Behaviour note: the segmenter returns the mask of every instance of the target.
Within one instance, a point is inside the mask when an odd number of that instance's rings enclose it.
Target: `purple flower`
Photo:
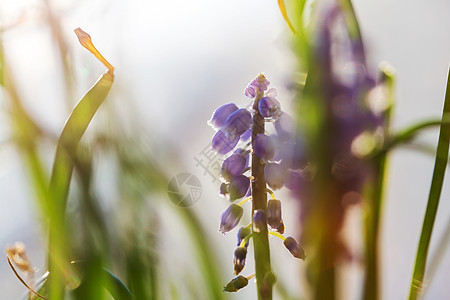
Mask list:
[[[299,245],[295,239],[291,237],[287,237],[284,241],[283,243],[284,245],[294,257],[304,260],[306,257],[304,249]]]
[[[278,231],[282,228],[283,230],[285,226],[282,226],[283,221],[282,220],[281,201],[274,199],[272,199],[268,201],[267,208],[267,222],[270,227]]]
[[[294,142],[286,142],[282,143],[279,147],[278,155],[281,160],[281,164],[287,169],[291,169],[296,170],[303,168],[307,164],[307,160],[305,155],[304,142],[300,138],[296,138]]]
[[[220,130],[214,135],[214,136],[212,140],[212,149],[216,151],[220,154],[225,154],[231,151],[237,144],[239,140],[239,138],[234,136],[227,136],[227,135],[224,131]]]
[[[279,189],[283,187],[286,176],[286,171],[280,164],[274,163],[270,163],[265,166],[264,171],[264,177],[267,184],[274,190]]]
[[[230,181],[234,178],[242,174],[246,166],[247,161],[245,157],[239,154],[234,154],[232,155],[226,159],[224,161],[221,168],[221,174],[224,179],[229,182]]]
[[[254,152],[261,160],[266,161],[270,160],[274,156],[276,145],[275,140],[274,142],[273,138],[261,133],[256,136],[253,142],[253,148]]]
[[[244,92],[245,95],[250,98],[253,99],[255,98],[258,92],[262,92],[266,91],[270,83],[265,77],[263,74],[259,74],[247,87]]]
[[[239,109],[238,108],[234,103],[228,103],[216,109],[213,114],[211,118],[208,122],[212,127],[218,129],[222,128],[225,124],[226,121],[230,114]]]
[[[240,247],[240,246],[235,249],[233,262],[234,266],[234,271],[235,275],[238,275],[243,269],[245,265],[247,252],[247,248],[245,247]]]
[[[247,177],[243,175],[239,175],[231,180],[229,185],[228,188],[228,192],[230,196],[230,200],[233,201],[237,199],[241,198],[246,195],[250,185],[250,179]]]
[[[246,109],[238,109],[229,115],[226,121],[225,125],[223,129],[227,134],[229,136],[235,137],[239,137],[250,128],[252,121],[252,116],[250,112]]]
[[[230,231],[235,228],[238,224],[243,214],[243,208],[235,204],[232,204],[222,213],[221,218],[220,228],[219,231],[224,234]]]
[[[253,232],[254,232],[258,233],[262,231],[267,230],[267,219],[266,214],[263,210],[259,209],[257,210],[255,210],[253,216]]]
[[[276,98],[272,97],[264,97],[259,100],[258,104],[258,108],[261,115],[266,118],[272,118],[277,119],[281,114],[281,108],[280,104]]]
[[[295,191],[299,191],[305,184],[305,180],[306,182],[305,176],[301,173],[296,171],[288,170],[287,173],[286,179],[284,183],[284,186],[290,190]]]

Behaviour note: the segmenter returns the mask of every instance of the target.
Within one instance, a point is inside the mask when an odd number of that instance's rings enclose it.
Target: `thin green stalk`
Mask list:
[[[265,228],[261,228],[259,232],[253,232],[254,255],[255,259],[255,269],[257,285],[258,300],[267,299],[272,299],[272,286],[270,286],[270,292],[268,297],[263,298],[260,292],[261,286],[265,275],[271,272],[270,253],[267,224]],[[252,156],[252,165],[251,169],[254,179],[252,182],[252,217],[255,210],[262,210],[265,212],[267,208],[267,200],[266,183],[264,177],[264,163],[253,151]],[[259,93],[254,102],[254,106],[252,138],[252,144],[258,134],[265,132],[265,124],[264,117],[259,113],[258,104],[261,96]]]
[[[423,285],[423,281],[426,268],[426,264],[430,241],[439,203],[442,188],[448,159],[450,136],[450,124],[446,124],[442,123],[440,127],[440,132],[439,136],[435,163],[428,201],[422,228],[414,269],[410,290],[409,299],[413,300],[418,298],[421,292]],[[443,117],[450,112],[450,68],[449,71],[443,110]]]

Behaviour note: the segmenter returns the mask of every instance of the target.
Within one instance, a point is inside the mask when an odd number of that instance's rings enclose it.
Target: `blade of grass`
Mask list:
[[[56,152],[51,175],[49,188],[51,201],[48,205],[50,219],[49,228],[49,254],[48,265],[50,274],[49,279],[49,293],[50,299],[62,299],[64,294],[64,274],[69,260],[65,257],[68,252],[68,240],[65,233],[64,227],[65,211],[68,193],[74,165],[74,160],[79,143],[87,128],[98,109],[105,99],[109,92],[114,80],[113,69],[111,65],[107,65],[108,69],[78,103],[75,107],[70,115],[58,140]],[[106,65],[105,60],[93,46],[90,36],[79,28],[75,30],[81,44],[94,54],[102,63]]]
[[[435,163],[428,201],[419,242],[410,289],[409,299],[413,300],[418,298],[421,292],[426,268],[426,264],[430,241],[439,203],[441,193],[448,159],[450,136],[450,124],[446,124],[442,123],[440,127],[440,132],[439,136]],[[443,119],[450,111],[450,70],[449,68],[443,111]]]

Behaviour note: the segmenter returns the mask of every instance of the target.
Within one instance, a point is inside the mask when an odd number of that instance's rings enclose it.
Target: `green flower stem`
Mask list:
[[[270,254],[267,225],[258,232],[259,233],[254,232],[253,237],[255,265],[255,269],[257,285],[258,300],[267,299],[272,299],[271,292],[269,297],[265,298],[262,298],[260,291],[261,284],[266,273],[271,272]],[[261,210],[266,211],[267,207],[267,196],[266,183],[264,177],[264,163],[253,151],[252,156],[252,164],[251,171],[254,178],[252,182],[252,217],[255,210]],[[265,132],[265,123],[264,118],[259,112],[258,107],[259,99],[263,96],[259,92],[258,95],[254,102],[253,124],[252,137],[252,144],[258,134]]]
[[[412,300],[417,299],[420,294],[422,289],[428,251],[439,202],[445,174],[448,159],[450,136],[450,124],[446,124],[442,123],[440,126],[440,131],[434,169],[427,206],[418,247],[414,270],[410,290],[409,299]],[[443,118],[450,113],[450,68],[449,71],[443,110]]]

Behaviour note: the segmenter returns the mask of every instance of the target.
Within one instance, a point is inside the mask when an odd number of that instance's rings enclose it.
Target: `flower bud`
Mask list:
[[[242,288],[248,285],[248,279],[245,277],[241,275],[239,275],[239,276],[233,279],[224,287],[223,291],[226,292],[236,292]]]
[[[240,227],[238,232],[237,235],[237,246],[239,247],[241,244],[243,239],[249,235],[251,234],[251,232],[250,228],[244,227]],[[248,247],[249,242],[248,239],[244,247]]]
[[[218,108],[214,111],[212,116],[210,120],[208,121],[209,125],[213,127],[214,128],[219,129],[223,127],[225,125],[226,121],[230,114],[239,109],[238,108],[234,103],[228,103]]]
[[[284,241],[283,243],[284,245],[290,252],[293,256],[300,259],[305,260],[306,257],[304,249],[299,245],[295,239],[291,237],[287,237]]]
[[[264,97],[259,100],[258,104],[258,108],[261,115],[265,118],[272,118],[277,119],[281,114],[281,108],[280,104],[276,98],[272,97]]]
[[[243,214],[243,208],[235,204],[232,204],[222,213],[221,218],[220,228],[219,231],[224,234],[230,231],[235,228],[238,224]]]
[[[240,246],[236,248],[234,254],[234,261],[233,259],[234,269],[235,275],[238,275],[243,269],[245,265],[247,252],[247,248],[245,247],[240,247]]]
[[[277,230],[278,232],[278,228],[280,228],[282,224],[282,219],[281,202],[278,200],[273,199],[268,201],[267,208],[267,222],[270,227]]]
[[[228,187],[228,191],[230,196],[230,200],[233,201],[237,199],[241,198],[246,195],[250,185],[250,179],[244,175],[240,175],[231,180],[231,181]]]
[[[255,210],[253,216],[253,232],[254,232],[258,233],[262,231],[267,230],[267,221],[266,214],[263,210],[259,209],[257,210]]]

